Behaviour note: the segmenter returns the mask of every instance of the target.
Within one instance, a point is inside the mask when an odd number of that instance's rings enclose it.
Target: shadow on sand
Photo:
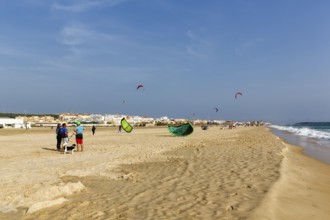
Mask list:
[[[55,151],[59,151],[56,149],[43,147],[42,149],[44,150]]]

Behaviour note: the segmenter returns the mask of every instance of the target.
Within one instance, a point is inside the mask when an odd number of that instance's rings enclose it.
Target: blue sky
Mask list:
[[[245,121],[250,120],[262,120],[274,123],[289,123],[303,121],[330,121],[330,61],[330,1],[284,0],[273,1],[267,0],[131,0],[19,0],[15,1],[0,1],[0,83],[1,87],[0,100],[0,112],[27,113],[56,113],[69,112],[110,114],[117,113],[156,117],[165,116],[177,118],[195,118]],[[237,100],[234,96],[236,92],[244,93]],[[144,89],[135,89],[140,84],[144,84]],[[219,108],[219,112],[214,111],[215,107]]]

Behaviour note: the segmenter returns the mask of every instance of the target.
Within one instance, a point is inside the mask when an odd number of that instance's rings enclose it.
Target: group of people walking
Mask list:
[[[58,124],[56,130],[56,134],[57,144],[56,146],[58,151],[59,151],[63,152],[66,145],[67,146],[69,142],[69,131],[68,131],[66,123],[62,123],[64,124]],[[77,148],[76,152],[81,152],[84,150],[83,137],[83,133],[85,129],[86,128],[82,126],[80,122],[76,122],[76,126],[74,130],[72,135],[70,136],[71,138],[74,134],[75,135]],[[92,130],[93,136],[95,133],[96,127],[94,126],[93,125]]]

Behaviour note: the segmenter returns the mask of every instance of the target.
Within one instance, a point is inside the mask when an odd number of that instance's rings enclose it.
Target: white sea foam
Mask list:
[[[284,126],[272,125],[269,127],[276,129],[284,131],[287,131],[294,134],[298,135],[312,138],[330,140],[330,132],[326,131],[323,130],[323,131],[318,130],[304,127],[299,128],[290,126]]]

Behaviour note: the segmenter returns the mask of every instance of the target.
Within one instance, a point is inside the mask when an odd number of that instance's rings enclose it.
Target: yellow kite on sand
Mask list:
[[[121,125],[124,130],[128,133],[130,133],[133,129],[133,127],[129,124],[125,118],[122,118],[121,121]]]

